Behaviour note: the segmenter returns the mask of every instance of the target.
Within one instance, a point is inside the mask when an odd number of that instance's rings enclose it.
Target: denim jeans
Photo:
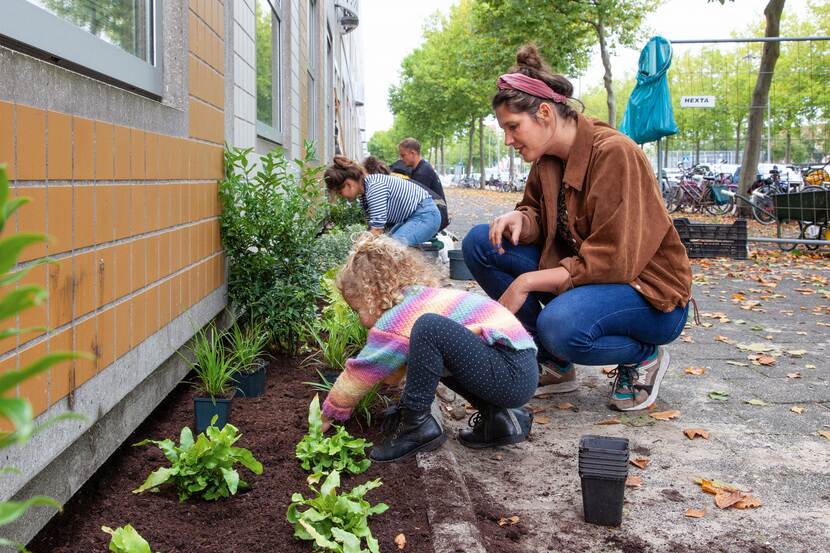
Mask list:
[[[688,312],[688,306],[665,313],[653,307],[629,284],[591,284],[577,287],[556,296],[549,293],[531,293],[516,315],[525,327],[533,336],[540,347],[540,359],[544,358],[543,348],[547,353],[564,361],[588,365],[636,364],[653,354],[657,345],[667,344],[677,338],[684,327]],[[479,284],[491,298],[498,299],[513,281],[521,274],[538,270],[540,247],[533,245],[514,246],[505,240],[503,247],[505,252],[500,255],[489,241],[489,225],[478,225],[467,234],[462,245],[465,262]]]
[[[441,217],[437,207],[431,197],[426,197],[420,203],[414,212],[404,221],[397,224],[392,227],[389,233],[392,238],[408,246],[410,246],[428,241],[434,237],[440,228],[441,221]]]

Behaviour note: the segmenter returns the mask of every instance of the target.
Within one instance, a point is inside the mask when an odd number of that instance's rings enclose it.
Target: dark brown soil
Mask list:
[[[523,537],[529,532],[521,518],[515,525],[503,521],[503,526],[498,525],[501,518],[509,518],[512,514],[486,494],[481,483],[467,477],[466,483],[474,507],[477,525],[486,550],[501,553],[521,553],[526,550],[520,545]]]
[[[100,530],[101,526],[116,527],[131,523],[156,551],[164,553],[197,551],[201,553],[310,552],[312,543],[294,540],[292,527],[285,518],[292,492],[300,492],[309,497],[306,476],[294,454],[294,447],[306,432],[308,403],[313,396],[313,390],[301,382],[313,379],[313,371],[299,368],[296,359],[279,358],[269,368],[266,394],[259,398],[234,400],[231,421],[244,434],[237,445],[248,448],[264,466],[264,474],[257,476],[240,467],[240,475],[253,489],[228,499],[210,503],[197,498],[181,504],[172,489],[164,487],[160,493],[132,494],[150,473],[167,461],[155,446],[133,448],[129,445],[144,439],[178,438],[181,427],[193,424],[192,393],[186,385],[178,386],[78,492],[28,546],[33,553],[106,552],[109,537]],[[406,552],[433,553],[419,470],[414,460],[386,465],[373,464],[364,475],[343,478],[343,487],[348,489],[369,479],[382,477],[384,486],[366,495],[371,503],[385,502],[391,507],[386,513],[370,518],[370,526],[383,551],[397,550],[393,540],[398,533],[406,535]],[[371,428],[363,432],[353,421],[347,426],[352,434],[376,440],[379,435],[377,417]]]

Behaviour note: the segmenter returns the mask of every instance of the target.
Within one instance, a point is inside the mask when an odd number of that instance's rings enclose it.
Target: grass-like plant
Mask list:
[[[338,494],[337,490],[340,486],[340,472],[332,471],[324,480],[319,490],[314,486],[323,478],[322,474],[314,474],[308,477],[309,488],[314,492],[314,496],[306,500],[301,493],[293,493],[287,513],[287,519],[294,527],[294,537],[302,540],[313,541],[315,551],[326,551],[339,553],[364,552],[363,544],[364,540],[369,553],[380,553],[379,544],[372,534],[368,524],[368,517],[385,512],[389,508],[384,502],[372,506],[364,497],[367,492],[382,485],[379,478],[355,487],[347,493]]]
[[[342,426],[333,425],[334,433],[330,436],[325,436],[322,431],[322,423],[319,396],[315,395],[310,405],[308,419],[309,431],[297,445],[294,452],[300,461],[303,469],[314,473],[336,471],[358,474],[367,470],[372,462],[366,457],[365,449],[373,444],[364,439],[351,436]]]
[[[224,333],[218,330],[215,325],[211,324],[195,333],[192,346],[187,347],[193,356],[193,360],[189,362],[198,380],[192,383],[196,389],[214,400],[229,395],[233,389],[234,382],[234,376],[237,372],[238,367],[233,353],[228,353],[223,343]]]
[[[114,529],[104,526],[100,529],[111,536],[108,548],[110,552],[117,553],[152,553],[149,543],[128,523],[125,526]]]
[[[215,500],[237,494],[237,489],[246,489],[250,486],[241,479],[234,465],[241,464],[258,476],[263,470],[262,465],[247,448],[232,447],[242,436],[236,427],[228,423],[221,430],[214,426],[218,417],[214,416],[209,427],[194,440],[192,432],[186,425],[180,432],[180,442],[178,447],[171,438],[159,441],[147,439],[133,445],[136,446],[153,444],[159,447],[170,463],[170,467],[161,467],[152,472],[141,486],[132,492],[139,493],[149,490],[155,490],[165,483],[171,483],[176,487],[180,501],[184,501],[194,495],[199,495],[206,500]]]
[[[227,334],[227,341],[233,353],[233,356],[236,363],[236,369],[239,373],[248,374],[254,372],[259,368],[255,366],[255,362],[263,353],[268,341],[268,334],[263,323],[251,321],[244,330],[237,320]]]

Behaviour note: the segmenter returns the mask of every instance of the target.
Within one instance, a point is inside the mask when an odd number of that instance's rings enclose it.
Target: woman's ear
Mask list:
[[[536,118],[541,120],[547,123],[551,122],[555,116],[552,106],[546,102],[542,102],[537,112]]]

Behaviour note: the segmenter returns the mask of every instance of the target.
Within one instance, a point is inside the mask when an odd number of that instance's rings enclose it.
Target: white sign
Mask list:
[[[681,96],[680,107],[703,108],[710,108],[715,107],[716,101],[714,96]]]

